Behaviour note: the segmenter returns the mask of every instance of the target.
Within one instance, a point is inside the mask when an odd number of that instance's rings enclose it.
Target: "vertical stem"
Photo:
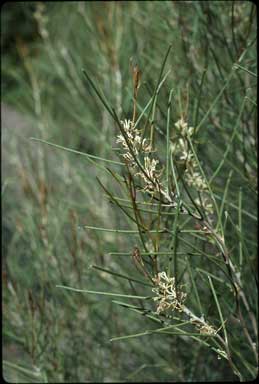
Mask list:
[[[169,172],[170,154],[170,146],[169,148],[170,142],[170,120],[171,104],[173,89],[171,89],[169,95],[168,105],[167,116],[167,141],[166,160],[166,173],[167,189],[167,193],[169,193]]]
[[[242,232],[242,190],[240,187],[239,191],[238,202],[238,209],[239,207],[238,216],[238,224],[240,235]],[[243,252],[242,243],[242,239],[240,236],[239,243],[239,260],[240,270],[242,269],[243,261]]]

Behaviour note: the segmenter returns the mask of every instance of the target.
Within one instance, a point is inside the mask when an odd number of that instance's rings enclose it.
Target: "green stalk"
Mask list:
[[[93,265],[91,267],[97,270],[99,270],[107,273],[111,275],[112,275],[135,282],[146,286],[153,287],[153,285],[147,283],[129,276],[124,275],[99,266]]]
[[[225,90],[228,86],[235,72],[236,68],[233,66],[226,80],[225,84],[216,97],[201,120],[197,127],[196,126],[195,132],[197,133],[203,124],[206,120],[210,113],[213,109],[223,94]]]
[[[238,117],[229,142],[228,145],[218,166],[211,177],[209,181],[210,186],[211,185],[213,180],[217,175],[224,164],[225,160],[227,156],[230,151],[232,143],[237,133],[237,129],[240,122],[244,107],[245,105],[246,99],[245,97],[242,103]]]
[[[242,190],[240,187],[239,191],[238,200],[238,229],[240,234],[242,234]],[[240,235],[239,240],[239,261],[240,269],[242,269],[243,263],[243,245],[242,238]]]
[[[125,166],[125,164],[124,163],[112,160],[111,160],[97,156],[75,150],[52,143],[42,139],[36,138],[31,137],[30,140],[31,140],[43,143],[57,148],[60,149],[73,153],[83,156],[87,157],[89,160],[93,159],[106,162],[112,164]],[[94,164],[96,164],[96,162],[94,161],[90,161]]]
[[[94,291],[90,290],[79,289],[67,286],[60,285],[56,285],[57,288],[60,288],[68,290],[75,292],[92,294],[108,296],[112,296],[129,298],[146,300],[151,298],[148,296],[143,296],[131,295],[115,293],[107,292]]]
[[[166,148],[166,179],[167,189],[167,193],[169,193],[169,172],[170,154],[170,121],[171,103],[172,99],[173,89],[171,89],[169,95],[168,104],[167,115],[166,140],[167,143]]]
[[[226,187],[225,187],[223,196],[221,204],[219,211],[219,215],[218,220],[215,231],[217,232],[218,229],[221,224],[222,227],[222,217],[225,204],[225,202],[227,195],[229,187],[229,186],[233,172],[233,170],[232,169],[229,173],[228,178],[226,183]]]

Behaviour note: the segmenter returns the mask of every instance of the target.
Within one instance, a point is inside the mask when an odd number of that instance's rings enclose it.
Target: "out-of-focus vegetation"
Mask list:
[[[109,199],[97,182],[96,176],[113,195],[120,196],[120,189],[104,166],[119,171],[119,166],[29,140],[33,137],[94,156],[121,162],[114,150],[118,128],[82,73],[84,68],[121,119],[131,118],[133,109],[133,90],[131,63],[137,63],[142,73],[137,103],[138,116],[153,95],[168,46],[172,44],[165,71],[171,70],[161,88],[157,97],[154,123],[157,153],[165,167],[166,160],[166,134],[169,92],[173,90],[170,125],[174,136],[174,124],[183,115],[191,127],[200,127],[195,139],[195,147],[204,170],[209,180],[223,159],[222,167],[210,183],[219,205],[225,243],[232,259],[238,267],[249,306],[257,319],[257,295],[255,286],[257,279],[257,208],[256,47],[256,6],[246,1],[225,2],[209,1],[178,2],[164,1],[99,2],[36,2],[6,3],[2,9],[2,101],[9,109],[2,114],[2,150],[3,326],[4,378],[10,382],[205,381],[225,381],[237,379],[225,358],[218,359],[214,351],[186,336],[154,334],[111,342],[112,337],[141,333],[154,327],[148,318],[115,304],[110,297],[67,291],[56,286],[61,285],[94,291],[149,296],[151,291],[117,275],[134,276],[137,280],[143,278],[136,269],[130,256],[134,246],[140,246],[139,237],[125,233],[86,230],[84,226],[107,228],[133,229],[132,224]],[[212,321],[218,314],[206,274],[211,276],[222,307],[234,362],[244,380],[253,379],[256,374],[254,355],[237,319],[232,294],[226,291],[224,265],[217,270],[201,254],[216,256],[213,245],[200,236],[186,233],[185,238],[199,254],[190,256],[190,249],[178,239],[178,270],[188,293],[188,304],[196,310],[204,309],[204,316]],[[241,309],[245,321],[249,321],[249,314],[242,303]],[[251,324],[246,331],[252,335],[252,343],[257,343]],[[7,127],[6,120],[13,109],[16,114]],[[174,228],[170,216],[167,224]],[[223,324],[215,322],[219,329]]]

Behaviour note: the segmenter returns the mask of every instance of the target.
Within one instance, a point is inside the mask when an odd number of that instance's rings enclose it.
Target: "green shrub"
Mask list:
[[[10,135],[11,176],[3,181],[2,200],[3,204],[4,260],[3,298],[5,307],[3,325],[5,362],[4,375],[8,381],[72,382],[103,381],[162,381],[251,380],[257,374],[256,209],[257,202],[256,95],[255,7],[249,2],[79,2],[55,3],[49,10],[41,3],[35,4],[35,17],[41,39],[31,46],[23,43],[16,47],[25,67],[4,66],[2,76],[10,76],[17,85],[3,96],[5,101],[30,118],[30,135],[39,141],[21,140],[18,136]],[[24,151],[12,151],[22,146]]]

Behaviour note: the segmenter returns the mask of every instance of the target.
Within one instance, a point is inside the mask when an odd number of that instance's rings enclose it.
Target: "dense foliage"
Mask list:
[[[4,112],[2,116],[3,133],[2,148],[3,318],[4,378],[11,382],[206,381],[249,380],[256,377],[258,356],[257,321],[257,197],[256,10],[254,4],[246,1],[225,2],[211,1],[163,1],[99,2],[33,2],[6,4],[2,10],[2,48],[4,52],[2,71]],[[7,114],[15,110],[16,117],[6,126]],[[9,24],[15,25],[17,19],[17,36],[12,35]]]

